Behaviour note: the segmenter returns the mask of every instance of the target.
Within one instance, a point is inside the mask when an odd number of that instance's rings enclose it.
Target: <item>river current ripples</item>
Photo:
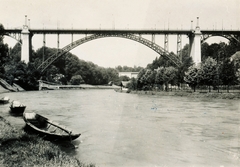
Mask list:
[[[240,104],[239,100],[208,99],[170,96],[143,95],[118,93],[113,90],[67,90],[39,91],[8,93],[0,94],[3,96],[9,96],[11,100],[18,100],[27,105],[26,110],[36,112],[62,124],[82,134],[77,140],[72,143],[78,146],[76,150],[69,153],[85,163],[93,163],[100,167],[105,166],[148,166],[170,167],[174,166],[183,167],[209,167],[236,167],[240,166]],[[9,105],[2,105],[0,108],[7,117],[11,117],[8,113]],[[23,121],[20,117],[16,122],[21,126]]]

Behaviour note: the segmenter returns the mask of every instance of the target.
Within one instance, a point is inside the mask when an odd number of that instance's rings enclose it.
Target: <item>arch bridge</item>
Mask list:
[[[156,52],[160,55],[163,56],[168,59],[172,62],[177,66],[179,66],[182,64],[179,58],[180,57],[174,56],[176,55],[171,54],[167,51],[155,43],[154,43],[151,41],[136,35],[128,33],[106,32],[108,33],[96,33],[92,35],[90,35],[76,41],[75,41],[61,49],[56,53],[50,57],[39,66],[38,69],[42,72],[47,69],[49,65],[50,65],[56,60],[63,55],[76,47],[89,41],[101,38],[112,37],[117,37],[129,39],[140,43],[150,48]]]
[[[58,52],[53,55],[43,62],[38,68],[43,72],[56,60],[60,57],[68,52],[74,48],[89,41],[101,38],[112,37],[119,37],[129,39],[140,43],[148,47],[156,52],[160,55],[168,59],[172,62],[177,66],[181,66],[181,57],[180,50],[181,52],[182,35],[187,35],[189,38],[189,53],[193,60],[195,64],[201,63],[201,43],[211,37],[216,36],[220,36],[237,43],[240,44],[240,30],[200,30],[198,23],[198,17],[197,20],[197,24],[195,29],[192,28],[188,30],[124,30],[120,30],[110,29],[102,30],[94,29],[96,30],[80,29],[30,29],[26,22],[22,29],[10,29],[0,30],[0,34],[9,36],[15,39],[20,43],[22,43],[21,56],[21,60],[28,64],[31,53],[32,43],[32,37],[36,34],[43,34],[43,43],[44,49],[46,43],[45,38],[46,34],[57,34],[57,40]],[[177,56],[173,55],[168,52],[168,36],[173,35],[177,36],[176,47],[177,45]],[[59,47],[59,34],[68,34],[72,36],[71,43],[61,49]],[[159,46],[155,42],[155,35],[164,35],[164,47]],[[73,42],[73,34],[84,34],[87,36]],[[142,37],[142,35],[151,35],[152,40],[148,40]]]

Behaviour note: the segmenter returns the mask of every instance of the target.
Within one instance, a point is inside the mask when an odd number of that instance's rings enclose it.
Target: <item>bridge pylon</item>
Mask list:
[[[26,63],[30,62],[29,61],[31,49],[31,41],[30,37],[31,38],[28,25],[27,26],[26,15],[25,18],[25,25],[23,25],[23,28],[21,32],[22,41],[21,54],[21,61],[24,61]]]
[[[201,37],[202,33],[201,33],[198,20],[199,19],[197,16],[197,25],[194,32],[193,30],[192,33],[189,37],[190,51],[190,56],[192,57],[193,61],[196,65],[200,63],[201,63]]]

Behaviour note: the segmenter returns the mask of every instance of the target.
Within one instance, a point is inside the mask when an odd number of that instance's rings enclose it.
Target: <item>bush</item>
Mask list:
[[[76,75],[72,76],[72,77],[70,81],[71,84],[74,85],[79,85],[83,83],[85,83],[81,76],[82,75]]]

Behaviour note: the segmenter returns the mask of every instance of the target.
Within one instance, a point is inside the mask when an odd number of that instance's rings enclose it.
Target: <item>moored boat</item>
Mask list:
[[[9,103],[10,100],[9,97],[6,96],[6,97],[1,98],[0,100],[0,104],[5,104]]]
[[[17,114],[22,114],[24,111],[26,107],[27,106],[18,101],[12,101],[10,107],[12,113]]]
[[[76,133],[69,129],[57,123],[52,121],[45,117],[34,112],[24,112],[23,114],[23,118],[26,124],[25,130],[35,133],[47,140],[54,141],[60,141],[64,140],[67,141],[71,141],[77,138],[81,135],[80,133]]]

